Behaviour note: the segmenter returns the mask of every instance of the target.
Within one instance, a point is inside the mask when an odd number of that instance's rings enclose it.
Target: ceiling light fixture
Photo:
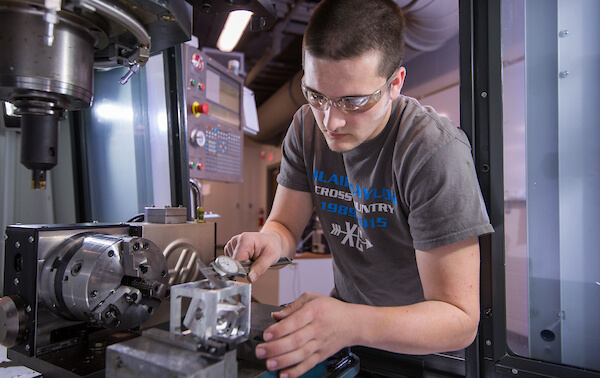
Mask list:
[[[224,52],[231,52],[238,42],[246,28],[249,22],[253,12],[246,10],[237,10],[229,13],[229,14],[222,31],[217,42],[217,47]]]

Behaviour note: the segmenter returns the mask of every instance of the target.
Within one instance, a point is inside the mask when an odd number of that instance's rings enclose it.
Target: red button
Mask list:
[[[208,114],[209,112],[209,104],[205,102],[201,104],[195,101],[192,105],[192,113],[197,117],[198,117],[202,114]]]

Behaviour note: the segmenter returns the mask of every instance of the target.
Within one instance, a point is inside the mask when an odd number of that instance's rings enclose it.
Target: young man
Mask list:
[[[256,348],[256,356],[265,359],[269,370],[281,370],[281,376],[296,377],[346,346],[361,345],[400,353],[423,354],[463,349],[474,340],[479,320],[479,235],[492,232],[478,185],[468,140],[462,131],[445,118],[411,98],[400,95],[406,72],[402,65],[404,21],[401,12],[392,0],[323,0],[314,11],[305,34],[303,45],[303,91],[309,103],[298,110],[284,141],[279,185],[269,218],[260,232],[236,235],[226,244],[225,252],[239,260],[254,260],[249,277],[252,282],[282,256],[293,258],[300,235],[314,208],[321,221],[333,259],[335,287],[331,297],[307,293],[273,316],[278,322],[264,331],[265,342]]]

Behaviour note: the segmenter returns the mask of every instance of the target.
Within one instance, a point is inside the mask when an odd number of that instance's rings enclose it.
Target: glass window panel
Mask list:
[[[600,184],[600,107],[596,104],[600,94],[600,25],[597,21],[600,5],[597,0],[504,0],[502,4],[503,101],[506,299],[507,339],[509,349],[516,355],[600,371],[600,316],[600,234],[597,230],[600,223]]]
[[[123,68],[95,72],[94,104],[83,112],[86,141],[92,216],[94,220],[102,222],[115,222],[126,221],[143,212],[146,206],[160,206],[171,205],[168,145],[168,123],[166,109],[164,68],[162,53],[150,58],[147,64],[123,86],[118,81],[127,70]]]

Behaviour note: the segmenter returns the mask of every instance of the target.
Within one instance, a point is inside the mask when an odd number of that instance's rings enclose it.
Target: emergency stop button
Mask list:
[[[198,117],[202,114],[208,114],[209,112],[209,104],[205,102],[205,103],[200,104],[199,102],[195,101],[192,105],[192,113],[197,117]]]

